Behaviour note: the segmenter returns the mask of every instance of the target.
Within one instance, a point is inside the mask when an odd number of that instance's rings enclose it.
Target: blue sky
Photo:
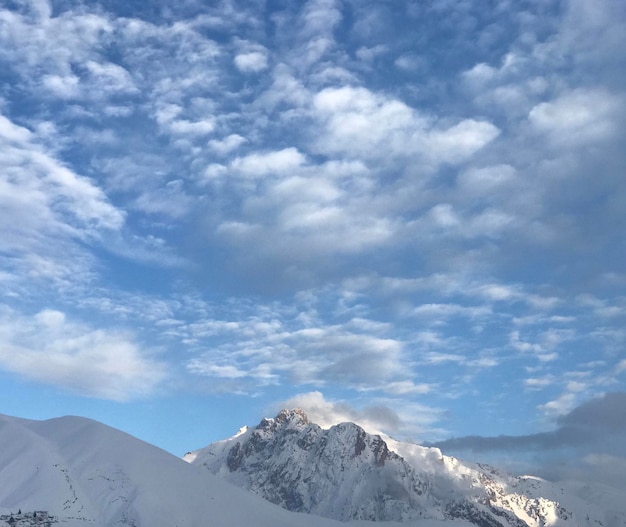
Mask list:
[[[402,439],[433,442],[467,436],[528,436],[556,430],[583,405],[608,400],[619,407],[626,387],[626,243],[626,132],[626,16],[621,0],[359,1],[83,2],[5,1],[0,8],[0,379],[3,413],[37,419],[72,413],[96,418],[179,454],[227,436],[286,405],[301,405],[322,420],[352,419]]]

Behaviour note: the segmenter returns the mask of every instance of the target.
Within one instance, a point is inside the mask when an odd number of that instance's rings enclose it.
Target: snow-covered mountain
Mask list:
[[[480,527],[625,527],[626,513],[608,510],[568,493],[557,485],[532,476],[513,477],[484,465],[471,465],[445,455],[438,449],[396,442],[388,438],[369,434],[353,423],[343,423],[326,430],[309,422],[305,414],[297,409],[279,413],[275,418],[262,420],[256,427],[242,429],[233,437],[187,454],[184,459],[191,464],[205,467],[211,472],[288,510],[311,513],[344,521],[351,520],[405,521],[412,524],[424,520],[438,521],[463,520]]]
[[[123,526],[146,527],[249,527],[339,527],[339,523],[283,510],[244,490],[231,485],[203,470],[155,447],[100,423],[83,418],[67,417],[45,421],[33,421],[0,416],[0,526],[27,526],[102,527]]]
[[[485,467],[464,464],[433,449],[400,443],[368,434],[354,424],[347,423],[325,430],[309,423],[301,411],[282,412],[274,419],[264,419],[256,428],[242,429],[238,435],[186,456],[188,463],[151,445],[95,421],[71,416],[39,422],[0,416],[0,527],[50,526],[91,527],[133,526],[138,527],[249,527],[340,527],[337,519],[362,518],[350,522],[350,527],[372,526],[366,519],[393,519],[385,527],[429,527],[568,526],[625,527],[626,514],[613,513],[571,496],[562,489],[533,477],[514,478]],[[279,507],[237,486],[249,489],[284,507]]]

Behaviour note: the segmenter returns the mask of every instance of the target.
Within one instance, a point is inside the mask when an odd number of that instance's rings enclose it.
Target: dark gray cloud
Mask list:
[[[612,392],[584,403],[557,419],[558,426],[556,430],[548,432],[517,436],[501,436],[493,437],[471,436],[449,439],[432,445],[444,449],[467,449],[477,452],[497,450],[505,451],[562,449],[564,447],[579,447],[583,445],[591,445],[595,447],[608,443],[614,443],[614,434],[626,435],[626,392]],[[622,452],[626,454],[626,441],[622,446]]]
[[[558,421],[560,426],[560,430],[581,431],[579,430],[593,431],[593,434],[603,435],[609,432],[626,434],[626,392],[615,392],[606,394],[602,397],[591,400],[579,406],[566,415],[562,416]],[[626,443],[623,448],[626,452]]]
[[[616,475],[615,471],[606,471],[607,460],[612,460],[613,466],[626,464],[626,392],[612,392],[586,402],[557,419],[557,428],[552,431],[527,435],[490,437],[470,436],[450,439],[432,444],[448,454],[500,463],[516,470],[531,471],[549,479],[586,478],[626,488],[626,474]]]

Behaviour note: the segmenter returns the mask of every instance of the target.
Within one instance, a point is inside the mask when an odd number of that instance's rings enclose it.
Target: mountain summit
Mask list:
[[[355,423],[342,423],[325,430],[310,422],[302,409],[282,410],[275,418],[265,418],[255,427],[243,429],[237,435],[186,455],[184,460],[205,467],[211,472],[288,510],[315,514],[339,520],[405,521],[422,519],[443,520],[460,519],[480,527],[524,527],[567,526],[571,527],[623,525],[624,515],[612,515],[576,497],[566,495],[563,489],[546,481],[531,476],[513,477],[484,465],[471,465],[445,455],[438,449],[397,442],[369,433]]]

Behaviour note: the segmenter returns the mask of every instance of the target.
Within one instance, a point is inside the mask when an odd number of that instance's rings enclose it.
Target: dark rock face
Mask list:
[[[469,502],[468,500],[460,502],[455,502],[448,505],[446,509],[447,516],[452,519],[464,519],[469,521],[478,527],[528,527],[528,524],[511,513],[502,509],[494,507],[488,503],[483,505]]]
[[[495,518],[486,512],[480,509],[473,504],[466,502],[456,502],[449,505],[446,510],[447,514],[450,519],[466,519],[478,527],[504,527],[504,525]],[[523,523],[523,527],[528,527],[527,524]]]
[[[367,445],[366,446],[365,436],[366,434],[364,430],[359,430],[357,434],[357,436],[355,444],[355,456],[359,456],[365,449]]]
[[[227,465],[230,471],[233,472],[237,470],[241,467],[244,457],[244,453],[241,447],[241,443],[237,442],[234,447],[230,449],[227,459]]]
[[[398,456],[390,452],[388,448],[386,443],[380,437],[376,436],[373,441],[373,449],[375,460],[377,466],[384,466],[386,460],[394,456],[394,459],[398,458]]]

